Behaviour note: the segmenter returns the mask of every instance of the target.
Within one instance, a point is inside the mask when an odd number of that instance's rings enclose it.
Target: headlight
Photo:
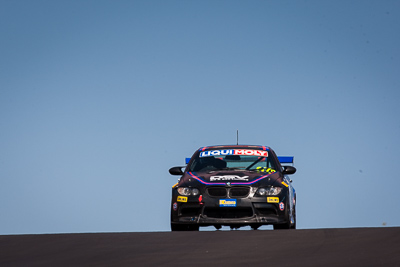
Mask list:
[[[282,188],[280,187],[268,187],[266,188],[259,188],[256,193],[261,196],[272,195],[277,195],[281,192]]]
[[[177,190],[179,194],[185,196],[194,195],[194,196],[199,194],[201,192],[196,188],[181,187],[180,186]]]

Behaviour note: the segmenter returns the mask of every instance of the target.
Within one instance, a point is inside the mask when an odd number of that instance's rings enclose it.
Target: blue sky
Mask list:
[[[94,1],[1,1],[0,5],[0,177],[0,234],[72,233],[83,232],[168,231],[171,187],[178,178],[167,173],[170,167],[180,165],[199,147],[220,144],[234,144],[239,129],[239,143],[271,146],[279,155],[293,155],[298,172],[292,177],[297,194],[297,228],[375,227],[400,226],[398,191],[400,180],[393,168],[400,162],[400,105],[400,1]]]

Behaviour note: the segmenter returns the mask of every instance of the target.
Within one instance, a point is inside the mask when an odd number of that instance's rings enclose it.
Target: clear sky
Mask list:
[[[297,194],[297,227],[304,229],[315,228],[400,226],[399,198],[400,178],[395,168],[400,161],[400,1],[336,1],[184,1],[44,1],[0,0],[0,234],[156,231],[169,231],[171,187],[179,177],[168,175],[169,167],[184,165],[184,159],[201,146],[236,143],[236,130],[239,130],[239,143],[271,146],[281,156],[294,155],[297,172],[292,178]]]

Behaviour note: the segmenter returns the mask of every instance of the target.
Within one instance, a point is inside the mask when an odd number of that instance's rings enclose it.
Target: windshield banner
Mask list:
[[[220,156],[233,155],[238,155],[253,156],[257,156],[268,157],[268,151],[257,150],[241,149],[229,149],[225,150],[214,150],[204,151],[200,153],[200,157]]]

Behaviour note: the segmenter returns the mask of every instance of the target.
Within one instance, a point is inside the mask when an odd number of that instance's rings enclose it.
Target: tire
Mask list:
[[[293,210],[293,214],[294,224],[289,228],[292,229],[296,229],[296,224],[297,220],[296,215],[296,210],[294,205]]]
[[[186,224],[175,224],[171,223],[171,231],[199,231],[199,227],[198,225]]]
[[[290,209],[286,208],[285,215],[286,222],[282,224],[274,224],[273,227],[274,230],[291,229],[291,223],[289,214],[289,210]],[[288,205],[288,201],[285,202],[286,207],[291,207]]]

